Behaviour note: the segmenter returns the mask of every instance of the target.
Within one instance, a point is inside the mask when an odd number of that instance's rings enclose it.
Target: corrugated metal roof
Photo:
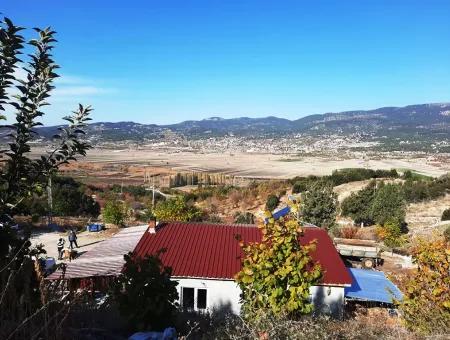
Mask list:
[[[372,270],[349,268],[350,273],[353,279],[351,287],[345,288],[345,297],[365,301],[372,301],[386,303],[393,303],[392,299],[394,296],[397,300],[401,300],[403,296],[400,290],[387,278],[383,272]]]
[[[66,271],[64,277],[65,279],[78,278],[82,278],[98,276],[111,276],[120,274],[124,263],[124,255],[133,251],[147,229],[147,225],[141,226],[129,227],[122,230],[110,238],[101,242],[92,249],[71,262],[67,263]],[[48,279],[61,279],[62,272],[59,269],[46,278]]]
[[[258,242],[262,239],[260,231],[255,225],[237,225],[194,223],[168,222],[160,224],[154,234],[146,232],[136,247],[135,252],[136,256],[143,256],[155,253],[162,248],[166,249],[165,253],[160,256],[166,266],[172,267],[172,276],[177,277],[187,277],[225,279],[233,279],[235,275],[241,268],[242,251],[235,236],[240,235],[244,242]],[[301,244],[306,244],[313,240],[317,240],[317,249],[311,253],[312,258],[322,266],[323,274],[322,285],[350,285],[352,281],[350,276],[326,231],[319,228],[305,228],[304,236],[298,238]]]

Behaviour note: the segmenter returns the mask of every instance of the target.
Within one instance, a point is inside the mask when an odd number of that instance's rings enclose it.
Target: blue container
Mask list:
[[[88,225],[87,224],[86,230],[90,232],[96,232],[101,231],[104,227],[104,225],[100,223],[93,223]]]

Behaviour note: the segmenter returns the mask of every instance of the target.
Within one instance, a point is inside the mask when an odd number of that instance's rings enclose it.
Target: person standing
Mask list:
[[[57,244],[58,254],[58,260],[62,260],[63,256],[63,251],[65,243],[65,240],[63,238],[59,238],[59,240]]]
[[[70,244],[70,248],[73,249],[73,248],[74,243],[77,248],[79,248],[79,247],[77,243],[77,237],[76,233],[72,228],[69,233],[68,237]]]

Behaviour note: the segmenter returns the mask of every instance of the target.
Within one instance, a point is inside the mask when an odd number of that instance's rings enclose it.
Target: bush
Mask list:
[[[371,208],[375,197],[376,191],[376,182],[372,181],[368,186],[357,192],[353,193],[342,202],[341,207],[342,215],[347,216],[353,219],[356,224],[360,224],[369,225],[373,224],[372,210]]]
[[[441,220],[443,221],[447,221],[450,220],[450,208],[449,208],[445,210],[444,210],[442,214]]]
[[[103,211],[103,218],[104,222],[113,224],[118,225],[123,225],[125,221],[129,216],[129,209],[125,203],[120,201],[116,199],[109,199],[105,204]]]
[[[337,200],[337,196],[333,191],[332,186],[327,182],[316,182],[310,186],[306,193],[302,194],[301,207],[301,214],[304,221],[330,230],[335,224]]]
[[[383,240],[384,243],[387,247],[394,248],[404,245],[405,241],[402,235],[402,230],[400,225],[397,219],[393,218],[394,219],[387,220],[385,224],[381,226],[378,226],[376,231],[379,238]]]
[[[448,243],[449,241],[450,243],[450,226],[449,226],[445,229],[444,233],[444,237]]]
[[[266,210],[272,211],[277,208],[277,207],[279,203],[279,198],[275,195],[272,194],[268,196],[266,203]]]
[[[399,225],[404,222],[406,211],[405,212],[406,205],[403,194],[399,187],[397,185],[389,184],[384,185],[380,185],[376,192],[371,208],[371,215],[373,218],[374,222],[380,225],[384,225],[388,221],[395,220]]]
[[[358,232],[359,229],[354,227],[344,227],[339,229],[339,233],[340,237],[349,239],[353,239],[357,237],[356,236]]]
[[[255,223],[253,214],[249,212],[237,212],[234,217],[234,223],[239,224],[253,224]]]
[[[53,215],[56,216],[88,216],[97,217],[100,212],[100,205],[92,197],[86,193],[88,190],[83,184],[70,177],[56,176],[52,179]],[[42,216],[46,215],[48,212],[48,198],[46,191],[40,195],[33,195],[25,200],[23,202],[19,207],[20,213],[30,215],[36,214]]]
[[[200,210],[191,204],[188,203],[184,197],[180,196],[179,197],[168,199],[168,200],[159,202],[153,210],[153,213],[157,220],[162,221],[197,221],[201,219],[202,213]]]
[[[130,254],[124,256],[126,262],[122,273],[114,282],[111,293],[113,301],[117,303],[121,314],[125,317],[130,328],[134,330],[154,330],[158,331],[172,325],[176,315],[178,294],[176,288],[178,282],[171,280],[171,268],[163,266],[158,254],[142,258],[136,258]]]
[[[334,186],[340,185],[346,183],[374,178],[397,178],[399,175],[395,169],[389,170],[376,170],[361,168],[351,168],[345,169],[335,170],[329,178]]]
[[[417,270],[411,273],[407,280],[404,291],[404,298],[399,306],[408,328],[427,335],[438,334],[442,335],[447,334],[450,327],[450,275],[449,277],[450,263],[449,244],[443,238],[429,238],[425,239],[419,239],[412,249],[413,262],[417,265]]]
[[[217,223],[223,223],[223,221],[219,215],[215,214],[208,214],[210,215],[206,215],[203,219],[204,222]]]
[[[316,249],[316,242],[312,241],[306,245],[300,245],[297,237],[300,227],[297,221],[276,221],[271,220],[262,227],[262,238],[260,242],[240,243],[243,254],[241,271],[236,274],[235,279],[241,289],[242,315],[247,320],[259,318],[266,313],[278,316],[285,315],[297,316],[311,313],[313,308],[308,289],[319,282],[321,277],[320,265],[312,260],[310,253]]]

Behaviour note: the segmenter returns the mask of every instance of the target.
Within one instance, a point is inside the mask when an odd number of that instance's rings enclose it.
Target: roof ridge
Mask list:
[[[219,226],[240,227],[253,227],[257,228],[259,226],[256,224],[249,224],[241,223],[243,224],[237,223],[223,223],[217,222],[197,221],[159,221],[159,225],[161,226],[165,224],[174,224],[195,225],[202,225]]]

